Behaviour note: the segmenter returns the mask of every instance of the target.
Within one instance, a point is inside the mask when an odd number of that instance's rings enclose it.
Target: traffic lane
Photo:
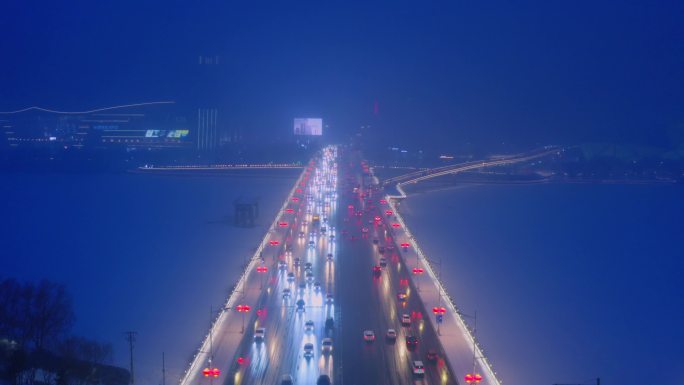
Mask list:
[[[431,383],[440,384],[456,383],[453,373],[445,359],[446,355],[437,334],[430,321],[427,317],[433,316],[430,309],[426,309],[418,296],[417,289],[412,278],[412,267],[404,264],[404,259],[399,256],[400,251],[393,252],[388,259],[389,272],[397,277],[394,281],[394,288],[396,292],[405,291],[409,294],[402,308],[418,322],[413,322],[410,328],[404,331],[419,338],[419,343],[414,355],[415,359],[423,361],[426,371],[425,377],[429,379]],[[430,349],[435,351],[439,358],[435,361],[427,360],[427,353]],[[399,302],[396,296],[394,301]]]
[[[353,277],[353,284],[340,285],[340,299],[343,312],[341,327],[341,338],[344,342],[342,362],[344,384],[409,384],[413,381],[402,346],[389,344],[385,344],[384,336],[389,324],[386,295],[379,292],[384,282],[382,278],[373,278],[372,268],[374,264],[373,251],[368,241],[358,239],[353,241],[349,240],[340,246],[339,268],[345,278]],[[368,329],[373,330],[377,337],[374,343],[363,342],[363,331]]]
[[[312,338],[302,334],[303,326],[303,317],[299,318],[299,326],[296,321],[298,312],[291,306],[280,306],[284,313],[279,317],[275,317],[273,321],[267,322],[262,315],[255,323],[254,327],[267,327],[267,343],[256,343],[250,340],[247,334],[243,339],[242,351],[250,350],[248,356],[240,360],[239,365],[243,365],[247,369],[237,373],[234,377],[234,382],[255,383],[260,383],[266,378],[277,382],[281,375],[286,373],[280,373],[284,368],[291,367],[290,373],[294,374],[295,378],[299,377],[308,382],[317,375],[318,371],[312,369],[309,361],[304,365],[300,365],[299,353],[303,351],[303,343],[311,342]],[[307,300],[309,304],[321,303],[320,293],[306,291],[298,293],[299,297]],[[282,285],[276,286],[275,292],[277,293],[273,299],[279,299],[281,289],[289,285],[290,289],[295,289],[293,283],[288,283],[284,271],[280,276]],[[267,351],[269,346],[293,346],[295,349],[270,349],[271,356],[269,361]],[[321,364],[319,370],[330,372],[330,360],[324,360]],[[303,247],[297,247],[290,255],[290,267],[292,256],[307,252]],[[269,370],[269,362],[275,362],[280,363],[276,370]],[[302,342],[298,345],[302,349],[297,349],[297,344],[287,344],[287,338]],[[278,330],[282,320],[285,320],[284,332],[279,334]],[[311,308],[310,314],[316,312],[316,306]],[[290,328],[294,328],[294,333],[286,333]],[[323,324],[321,316],[313,318],[319,318],[319,324]],[[296,319],[294,325],[289,324],[292,319]],[[270,314],[275,314],[272,305]],[[286,309],[290,309],[289,314]],[[260,303],[259,308],[263,307]]]
[[[342,341],[341,354],[342,375],[344,384],[376,384],[393,383],[400,384],[405,382],[398,378],[396,370],[389,370],[393,365],[387,358],[387,351],[379,348],[373,344],[368,344],[363,341],[363,330],[373,329],[377,333],[385,327],[381,306],[370,268],[367,246],[358,241],[349,241],[349,244],[340,245],[338,264],[342,281],[338,288],[338,296],[342,313],[338,332]]]
[[[440,384],[455,383],[447,364],[444,360],[445,354],[440,342],[428,319],[429,315],[417,295],[410,295],[406,302],[399,303],[396,296],[392,294],[392,298],[388,298],[388,302],[398,307],[391,306],[384,311],[391,313],[405,312],[412,316],[412,325],[408,328],[400,326],[396,328],[404,338],[403,343],[405,343],[405,338],[410,335],[418,337],[419,341],[418,346],[410,354],[411,360],[419,360],[424,362],[426,372],[424,378],[430,383]],[[378,244],[374,246],[375,257],[379,259],[382,255],[387,257],[388,263],[387,275],[397,293],[405,290],[410,293],[416,290],[410,278],[411,269],[404,265],[398,254],[394,253],[388,259],[387,255],[393,250],[388,250],[384,255],[378,252],[380,245],[391,246],[393,242],[390,233],[384,225],[374,224],[369,237],[378,238]],[[428,350],[434,350],[440,358],[433,362],[427,359]],[[375,213],[371,212],[361,217],[375,223]],[[396,279],[391,278],[396,275]]]

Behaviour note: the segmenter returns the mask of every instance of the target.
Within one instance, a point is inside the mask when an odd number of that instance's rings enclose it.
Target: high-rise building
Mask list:
[[[219,141],[219,137],[217,127],[218,109],[214,108],[198,108],[197,125],[197,137],[196,141],[198,150],[205,150],[209,151],[214,150],[218,147]]]

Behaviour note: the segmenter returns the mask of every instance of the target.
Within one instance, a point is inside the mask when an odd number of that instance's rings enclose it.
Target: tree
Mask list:
[[[36,349],[42,349],[55,346],[60,338],[65,336],[72,326],[75,318],[73,312],[71,299],[66,290],[65,285],[50,282],[46,280],[41,280],[35,289],[31,306],[30,322],[32,342]]]

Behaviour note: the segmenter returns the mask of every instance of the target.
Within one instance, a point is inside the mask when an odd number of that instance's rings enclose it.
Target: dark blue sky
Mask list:
[[[478,142],[561,143],[584,141],[619,141],[673,145],[683,140],[684,124],[684,4],[680,1],[488,1],[484,2],[438,1],[426,5],[416,1],[342,2],[133,1],[99,2],[80,0],[65,2],[11,0],[0,5],[0,27],[4,32],[0,44],[0,110],[36,105],[64,109],[78,109],[150,100],[178,100],[184,107],[207,100],[231,111],[223,117],[226,124],[275,134],[290,127],[293,116],[308,114],[323,116],[337,134],[346,132],[371,118],[374,100],[379,100],[380,116],[375,125],[384,133],[395,133],[398,142],[423,143],[442,136],[441,143]],[[198,86],[198,55],[220,55],[221,65],[214,69],[212,91]]]

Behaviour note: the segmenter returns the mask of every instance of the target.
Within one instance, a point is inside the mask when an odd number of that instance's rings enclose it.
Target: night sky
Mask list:
[[[9,1],[1,6],[0,110],[9,110],[34,105],[71,110],[153,100],[175,100],[185,106],[206,98],[231,111],[223,119],[226,124],[272,134],[291,129],[291,118],[303,115],[321,115],[330,126],[329,133],[343,137],[361,124],[373,122],[383,135],[393,135],[392,142],[424,145],[439,136],[444,144],[465,142],[566,143],[609,141],[670,145],[681,143],[684,129],[684,3],[677,1],[490,1],[480,2],[440,1],[332,2],[134,1],[98,2],[81,0],[65,2]],[[211,92],[197,85],[198,56],[220,56]],[[373,117],[373,101],[378,100],[379,116]]]

